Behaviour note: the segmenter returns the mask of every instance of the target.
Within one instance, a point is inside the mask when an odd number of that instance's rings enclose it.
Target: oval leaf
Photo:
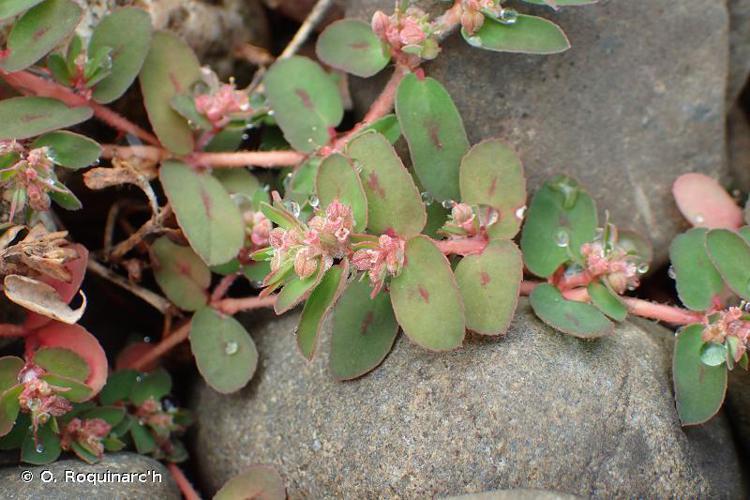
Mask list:
[[[706,235],[708,230],[704,228],[694,228],[676,237],[670,245],[670,256],[671,264],[675,274],[677,292],[682,303],[688,308],[698,311],[704,311],[710,308],[714,299],[723,289],[723,279],[712,263],[707,252],[706,243]]]
[[[31,148],[50,147],[49,155],[53,160],[55,164],[72,169],[78,169],[90,166],[98,161],[101,153],[101,146],[96,142],[84,136],[67,131],[60,130],[45,134],[35,140],[32,144]]]
[[[0,393],[1,393],[18,384],[18,375],[24,365],[24,361],[20,358],[15,356],[4,356],[0,358]]]
[[[44,347],[37,350],[33,356],[33,362],[47,371],[51,373],[83,382],[87,379],[90,373],[90,369],[85,360],[76,353],[68,349],[60,347]]]
[[[481,254],[468,256],[462,259],[456,268],[455,275],[465,305],[466,327],[470,330],[485,335],[499,335],[505,333],[509,325],[517,305],[520,285],[522,278],[523,263],[521,253],[513,242],[497,240],[489,243]]]
[[[126,369],[114,372],[109,377],[105,385],[99,395],[99,401],[104,405],[111,405],[116,403],[129,401],[129,397],[139,375],[138,371]]]
[[[406,242],[405,264],[400,275],[391,280],[390,289],[391,300],[397,320],[408,337],[420,346],[437,351],[450,350],[460,346],[465,335],[465,321],[463,301],[449,263],[445,257],[428,237],[418,236]]]
[[[587,288],[589,295],[594,306],[607,316],[617,321],[624,321],[628,313],[628,309],[617,295],[605,285],[598,281],[594,281],[589,284]]]
[[[287,498],[286,491],[283,480],[276,470],[272,466],[264,465],[251,465],[249,469],[229,480],[216,494],[212,500],[241,500],[245,499],[262,500],[284,500]]]
[[[459,171],[461,159],[468,149],[469,144],[461,117],[453,101],[445,88],[437,81],[428,77],[420,80],[415,74],[409,74],[401,82],[397,91],[395,107],[402,132],[407,141],[414,169],[423,187],[437,200],[457,200],[459,196]]]
[[[208,384],[220,393],[229,393],[237,391],[246,385],[252,377],[257,366],[258,354],[254,343],[242,325],[232,317],[222,315],[213,309],[207,307],[197,311],[192,320],[190,335],[190,344],[199,371]]]
[[[374,33],[369,24],[361,20],[349,19],[343,19],[330,24],[320,35],[316,44],[316,54],[322,62],[334,68],[365,78],[375,75],[385,67],[390,60],[390,50]]]
[[[349,269],[348,262],[344,260],[340,266],[335,266],[328,270],[319,284],[311,294],[305,304],[297,330],[297,345],[305,358],[312,359],[317,346],[320,329],[327,314],[333,306],[345,287]]]
[[[75,324],[82,316],[86,307],[85,295],[83,303],[78,309],[73,309],[61,298],[53,287],[43,282],[20,275],[7,275],[3,281],[5,296],[15,303],[31,311],[52,319],[69,324]]]
[[[716,229],[708,232],[706,236],[706,246],[710,259],[728,286],[738,295],[746,300],[750,299],[750,245],[738,234],[725,229]]]
[[[0,436],[4,436],[10,432],[11,432],[18,417],[20,409],[19,398],[23,390],[23,385],[19,384],[0,393]]]
[[[274,308],[276,314],[281,314],[288,311],[299,304],[308,297],[321,280],[324,274],[323,268],[320,264],[318,270],[307,278],[301,279],[294,274],[292,279],[284,285],[284,287],[278,295]]]
[[[680,176],[673,184],[672,191],[681,214],[695,227],[736,229],[743,225],[743,212],[736,202],[716,180],[706,175],[697,173],[689,173]]]
[[[225,263],[235,257],[244,243],[244,226],[239,210],[219,181],[206,172],[198,172],[183,163],[175,161],[165,161],[159,171],[161,183],[176,215],[179,224],[192,247],[208,265],[216,265]]]
[[[679,332],[675,343],[673,359],[673,376],[676,402],[678,414],[683,425],[697,425],[705,422],[718,412],[723,402],[727,385],[727,370],[725,366],[709,367],[701,361],[702,336],[703,326],[697,324],[688,326]]]
[[[490,139],[473,146],[461,161],[460,178],[461,201],[465,203],[491,206],[499,211],[499,220],[488,228],[488,233],[491,238],[513,238],[520,227],[522,219],[521,211],[526,204],[526,182],[522,165],[516,153],[507,145],[496,139]]]
[[[70,108],[62,102],[55,99],[40,97],[14,97],[0,101],[0,139],[15,139],[19,140],[34,137],[55,130],[71,126],[89,119],[93,114],[92,109],[86,106]]]
[[[371,132],[360,136],[352,140],[347,147],[347,153],[356,162],[354,166],[360,170],[360,175],[367,199],[368,213],[368,228],[371,233],[384,233],[391,230],[405,239],[420,233],[426,222],[426,212],[418,190],[411,177],[393,148],[386,138],[377,132]]]
[[[32,432],[28,432],[23,442],[21,450],[21,461],[35,465],[42,465],[51,463],[57,460],[61,453],[60,439],[54,431],[52,427],[52,421],[48,421],[45,425],[40,426],[36,435]]]
[[[14,16],[42,2],[44,0],[4,0],[0,5],[0,20],[4,20]]]
[[[330,136],[329,129],[338,125],[343,117],[343,106],[339,91],[333,79],[316,63],[307,58],[299,56],[293,56],[274,63],[265,75],[263,79],[267,97],[274,112],[274,116],[286,139],[294,149],[305,152],[311,152],[329,142]]]
[[[577,337],[589,339],[610,335],[613,331],[615,325],[605,317],[597,308],[590,304],[581,302],[567,300],[562,296],[557,288],[547,283],[536,285],[530,297],[530,303],[536,315],[545,323],[560,331]]]
[[[165,236],[154,241],[152,248],[153,254],[156,260],[154,264],[154,275],[157,282],[167,297],[179,308],[190,311],[194,311],[207,304],[208,298],[207,290],[211,282],[211,273],[209,269],[199,256],[194,253],[191,248],[175,244]]]
[[[461,30],[462,36],[470,45],[480,48],[493,51],[532,54],[553,54],[563,52],[570,48],[570,44],[564,32],[555,23],[539,17],[519,14],[515,22],[511,24],[504,24],[486,16],[482,27],[473,35],[468,35],[465,30]]]
[[[332,201],[337,200],[353,209],[354,229],[359,232],[363,231],[367,225],[367,200],[363,186],[358,174],[347,158],[339,154],[332,154],[321,163],[316,177],[316,192],[321,206],[324,210]]]
[[[142,68],[139,79],[145,105],[149,119],[155,133],[163,145],[172,152],[179,155],[184,155],[192,152],[194,146],[193,133],[186,120],[172,108],[171,101],[174,96],[188,92],[192,84],[200,78],[200,65],[191,48],[175,34],[161,31],[154,33],[149,51]]]
[[[158,401],[169,394],[172,388],[172,378],[163,367],[149,373],[137,376],[130,390],[129,399],[132,404],[139,406],[150,399]]]

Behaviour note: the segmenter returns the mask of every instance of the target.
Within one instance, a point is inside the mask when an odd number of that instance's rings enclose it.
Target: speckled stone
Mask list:
[[[255,462],[276,465],[286,482],[291,498],[420,498],[515,488],[545,489],[590,497],[744,497],[740,468],[724,417],[686,433],[680,428],[671,394],[670,357],[663,344],[670,342],[671,332],[623,323],[612,337],[588,343],[556,333],[533,317],[524,299],[505,339],[469,338],[458,351],[441,354],[427,352],[401,337],[381,367],[358,381],[335,383],[327,370],[328,326],[324,331],[324,346],[311,364],[298,354],[292,332],[299,317],[294,313],[275,320],[260,316],[242,318],[258,346],[261,362],[252,383],[235,395],[220,395],[201,383],[195,392],[191,405],[198,419],[192,448],[205,492],[213,493],[228,479]]]
[[[179,500],[181,496],[179,490],[165,467],[160,463],[147,457],[133,453],[106,454],[102,461],[92,466],[76,459],[60,460],[52,464],[43,466],[31,466],[27,464],[0,468],[0,484],[2,488],[0,495],[4,500],[69,500],[73,499],[152,500]],[[66,474],[101,474],[99,481],[104,481],[106,471],[110,471],[110,479],[114,474],[137,473],[146,473],[143,483],[136,479],[132,482],[78,482],[70,479]],[[31,480],[27,482],[22,479],[25,471],[31,471]],[[154,479],[160,474],[160,479]]]
[[[563,8],[557,15],[552,10],[517,4],[520,10],[541,15],[559,23],[569,36],[573,48],[561,55],[533,56],[494,53],[469,47],[458,33],[444,43],[442,54],[433,62],[425,65],[426,73],[442,82],[456,101],[472,144],[489,137],[502,137],[520,152],[532,192],[548,177],[565,172],[579,179],[593,194],[601,210],[609,209],[616,224],[635,229],[653,240],[657,264],[666,262],[670,240],[686,226],[669,193],[672,182],[683,172],[701,172],[725,181],[727,170],[725,155],[725,95],[728,67],[728,20],[726,0],[654,0],[644,1],[601,0],[593,6]],[[353,80],[352,90],[356,110],[364,111],[382,86],[382,80]],[[348,14],[368,20],[376,9],[392,10],[392,0],[351,0]]]
[[[574,500],[581,497],[572,495],[550,491],[526,489],[514,489],[512,490],[502,490],[478,493],[449,497],[447,497],[443,500]]]
[[[736,100],[743,88],[747,84],[750,73],[750,0],[727,0],[730,17],[730,69],[727,96],[728,102],[732,103]]]

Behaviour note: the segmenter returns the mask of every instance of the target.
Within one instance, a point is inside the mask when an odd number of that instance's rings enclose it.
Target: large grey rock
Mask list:
[[[727,0],[730,17],[730,69],[727,96],[728,102],[732,103],[736,100],[743,88],[747,84],[750,73],[750,0]]]
[[[181,498],[180,492],[166,468],[160,463],[147,457],[133,453],[106,454],[103,460],[97,464],[90,465],[76,459],[67,459],[43,466],[32,466],[25,464],[0,468],[0,483],[2,487],[2,498],[6,500],[63,500],[93,498],[99,499],[136,500],[177,500]],[[124,480],[125,474],[142,474],[136,475],[128,481]]]
[[[734,105],[729,112],[727,119],[727,133],[728,155],[730,170],[737,187],[746,192],[750,191],[750,121],[745,111],[738,105]]]
[[[222,395],[201,384],[192,401],[197,421],[193,455],[207,493],[214,492],[228,479],[254,463],[273,463],[284,477],[291,498],[368,498],[385,497],[420,498],[514,488],[548,489],[588,497],[744,497],[741,472],[725,419],[717,418],[708,425],[685,433],[679,426],[671,394],[670,359],[664,346],[672,333],[623,323],[611,338],[589,343],[556,333],[536,320],[524,299],[505,339],[469,338],[462,349],[444,354],[429,353],[401,337],[381,367],[356,382],[335,383],[327,370],[327,339],[314,362],[306,363],[298,353],[292,332],[299,317],[292,314],[273,321],[262,317],[244,318],[260,352],[260,366],[250,385],[235,395]]]
[[[463,117],[471,143],[493,136],[502,137],[519,150],[533,191],[546,178],[564,171],[576,177],[590,189],[602,210],[609,208],[615,223],[638,230],[653,240],[657,264],[666,261],[669,242],[685,225],[670,195],[671,184],[683,172],[702,172],[725,181],[726,167],[724,144],[725,94],[728,66],[728,18],[725,0],[644,0],[638,1],[602,0],[596,5],[563,9],[557,15],[549,9],[518,8],[553,19],[565,29],[573,48],[561,55],[531,56],[493,53],[469,47],[458,34],[451,36],[444,44],[442,54],[424,70],[444,84],[453,97]],[[376,9],[392,10],[392,0],[351,0],[348,15],[368,19]],[[365,110],[382,84],[359,80],[352,85],[356,110]]]
[[[574,500],[581,497],[544,490],[518,489],[511,490],[501,490],[463,495],[447,498],[444,500]]]

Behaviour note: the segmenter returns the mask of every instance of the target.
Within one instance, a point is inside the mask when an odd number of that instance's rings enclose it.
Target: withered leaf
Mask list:
[[[53,287],[40,281],[20,275],[9,275],[4,278],[4,291],[9,300],[29,310],[61,322],[74,325],[82,316],[87,304],[85,295],[80,291],[84,303],[77,309],[72,309],[68,304],[64,302]]]

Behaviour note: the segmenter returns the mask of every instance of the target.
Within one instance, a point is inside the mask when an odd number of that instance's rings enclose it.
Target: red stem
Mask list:
[[[211,295],[210,302],[212,303],[216,302],[220,300],[225,296],[227,292],[238,276],[239,275],[233,274],[224,276],[216,287]]]
[[[474,237],[470,238],[453,239],[439,240],[433,240],[434,243],[443,254],[448,255],[453,254],[465,256],[469,255],[482,253],[487,244],[487,239],[480,237]]]
[[[274,306],[276,302],[276,296],[274,295],[264,297],[257,297],[255,296],[243,298],[226,298],[212,304],[213,307],[225,314],[232,315],[241,311],[246,311]]]
[[[190,482],[179,467],[174,463],[168,463],[167,465],[168,469],[179,488],[185,500],[201,500],[200,495],[195,490]]]
[[[26,331],[24,327],[20,325],[12,324],[8,324],[2,323],[0,326],[0,338],[7,337],[20,337],[25,335]]]
[[[201,152],[197,152],[189,157],[189,161],[196,166],[215,167],[265,167],[269,168],[276,167],[294,166],[302,162],[305,158],[305,154],[295,151],[240,151],[236,152],[216,153]]]

